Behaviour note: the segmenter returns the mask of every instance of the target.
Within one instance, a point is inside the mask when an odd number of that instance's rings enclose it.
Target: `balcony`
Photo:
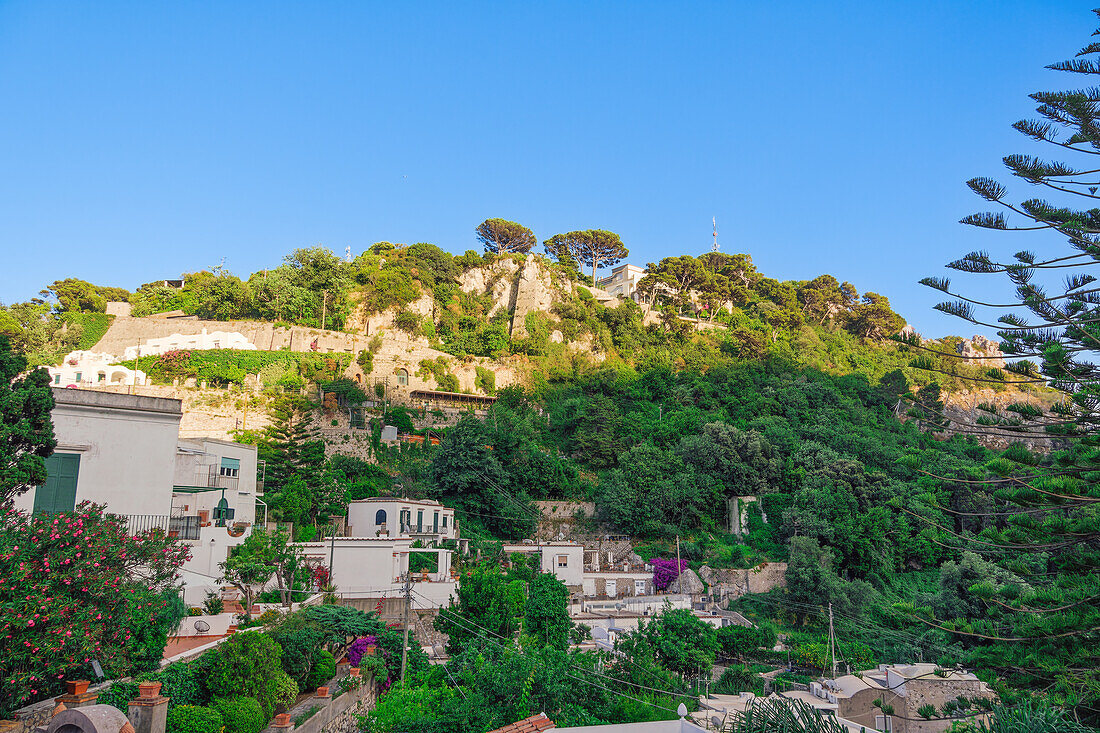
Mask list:
[[[184,540],[198,540],[200,535],[200,521],[198,516],[141,515],[127,515],[123,517],[130,535],[138,536],[158,531],[172,537],[177,537]]]

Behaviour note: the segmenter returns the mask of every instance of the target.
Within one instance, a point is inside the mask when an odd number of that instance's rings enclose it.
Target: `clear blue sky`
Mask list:
[[[971,176],[1002,173],[1001,155],[1031,149],[1009,125],[1034,109],[1026,94],[1077,82],[1042,68],[1087,44],[1095,23],[1088,4],[1055,0],[946,2],[501,2],[497,3],[55,2],[0,0],[0,248],[0,301],[17,302],[66,275],[126,287],[225,262],[238,275],[274,265],[293,248],[318,244],[357,253],[376,241],[433,242],[455,253],[476,247],[472,229],[484,218],[498,216],[524,222],[542,239],[571,229],[604,228],[621,233],[636,264],[709,249],[711,216],[717,216],[723,250],[749,252],[763,272],[781,279],[808,279],[825,272],[883,294],[926,336],[974,329],[931,310],[936,294],[914,282],[971,249],[1042,247],[1041,237],[982,232],[955,223],[983,205],[962,183]]]

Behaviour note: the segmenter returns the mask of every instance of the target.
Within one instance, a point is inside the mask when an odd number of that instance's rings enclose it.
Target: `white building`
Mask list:
[[[584,546],[570,542],[554,542],[539,544],[504,544],[503,551],[508,554],[519,553],[537,555],[540,559],[540,568],[542,572],[553,573],[561,582],[572,590],[580,590],[583,584],[584,570]]]
[[[48,476],[46,483],[16,498],[15,507],[28,512],[72,511],[82,500],[104,505],[110,513],[124,517],[132,534],[161,530],[191,546],[192,558],[182,567],[185,603],[200,604],[207,590],[220,589],[218,563],[224,561],[229,548],[242,542],[254,525],[257,499],[256,447],[211,439],[180,440],[181,400],[86,390],[53,388],[55,406],[51,415],[58,443],[53,455],[46,460]]]
[[[453,508],[445,507],[438,501],[409,499],[394,497],[374,497],[349,502],[348,511],[349,534],[360,537],[398,538],[420,540],[426,544],[434,544],[446,540],[458,540],[459,534]]]
[[[106,505],[112,513],[135,517],[135,521],[166,526],[172,511],[172,490],[179,425],[182,415],[180,400],[94,391],[53,388],[55,406],[51,414],[58,443],[54,454],[46,460],[48,476],[46,483],[18,497],[15,502],[17,508],[27,511],[59,512],[73,510],[78,503],[85,500]]]
[[[645,276],[646,270],[637,266],[629,264],[622,264],[612,270],[611,275],[597,280],[596,286],[604,290],[609,295],[623,300],[630,299],[636,299],[637,283]]]
[[[406,538],[363,537],[335,537],[316,542],[296,544],[309,564],[331,569],[331,577],[342,599],[393,598],[401,595],[405,576],[409,571],[411,553],[436,554],[436,570],[412,573],[412,605],[414,609],[437,608],[448,604],[457,587],[457,581],[450,571],[453,551],[441,548],[412,548],[413,539]]]
[[[191,559],[182,567],[185,584],[185,602],[192,606],[200,604],[208,591],[217,593],[223,585],[217,581],[221,574],[219,565],[226,560],[230,549],[242,543],[255,526],[257,503],[263,504],[257,486],[257,446],[209,438],[179,439],[177,446],[173,492],[173,509],[180,525],[181,537],[191,548]]]
[[[119,360],[111,354],[79,350],[71,352],[65,357],[60,366],[50,366],[46,367],[54,387],[63,387],[104,384],[141,385],[147,384],[147,375],[139,370],[133,370],[115,363]]]
[[[176,333],[169,336],[148,339],[141,345],[125,348],[125,359],[131,359],[141,356],[157,355],[180,349],[195,350],[233,349],[242,350],[257,350],[256,346],[240,333],[219,331],[209,332],[204,327],[199,334],[184,335]]]

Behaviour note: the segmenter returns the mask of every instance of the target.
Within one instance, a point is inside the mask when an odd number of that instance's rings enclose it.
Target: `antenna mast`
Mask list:
[[[716,222],[716,217],[712,217],[713,233],[713,237],[712,252],[718,252],[720,248],[718,240],[718,232]]]

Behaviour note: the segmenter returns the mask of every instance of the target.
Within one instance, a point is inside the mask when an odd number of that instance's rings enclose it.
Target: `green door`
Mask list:
[[[33,510],[34,513],[44,512],[54,513],[74,510],[80,458],[79,454],[56,453],[45,460],[48,476],[45,484],[36,488]]]

